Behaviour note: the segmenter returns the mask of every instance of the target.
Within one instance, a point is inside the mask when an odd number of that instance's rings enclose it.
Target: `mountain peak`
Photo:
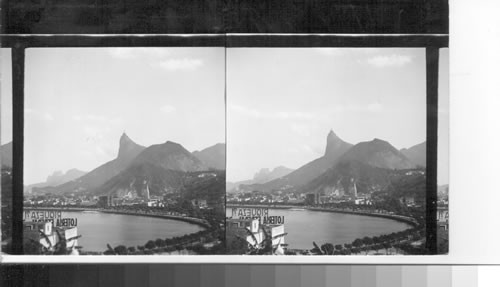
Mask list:
[[[403,169],[414,168],[414,164],[409,161],[406,157],[387,141],[376,138],[370,141],[362,142],[357,144],[341,157],[341,162],[356,161],[376,167],[390,169]]]
[[[119,158],[135,156],[145,147],[143,147],[137,144],[129,138],[127,134],[125,132],[121,135],[119,145],[118,159]]]
[[[350,147],[351,145],[345,142],[337,136],[333,130],[330,130],[327,137],[327,143],[325,151],[325,156],[328,157],[334,156],[336,158],[338,157]]]
[[[390,143],[381,139],[377,138],[375,138],[371,141],[374,143],[386,144],[390,145]]]
[[[165,144],[170,145],[180,146],[181,145],[175,142],[171,141],[169,141],[169,140],[165,142]]]
[[[208,167],[213,168],[220,170],[225,170],[226,165],[225,164],[225,158],[226,160],[225,151],[225,143],[218,143],[206,148],[200,151],[194,151],[192,154],[196,157]]]
[[[208,168],[197,158],[193,155],[180,144],[170,141],[166,141],[165,143],[153,145],[145,149],[133,160],[132,164],[141,164],[148,163],[166,169],[182,171],[188,172],[193,171],[199,171],[208,170]]]

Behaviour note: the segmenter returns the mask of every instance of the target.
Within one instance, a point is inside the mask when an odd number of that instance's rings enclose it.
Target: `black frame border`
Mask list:
[[[24,148],[24,97],[25,49],[32,48],[94,48],[117,47],[205,47],[246,48],[313,48],[317,47],[346,48],[426,48],[427,132],[426,203],[426,245],[430,255],[437,255],[437,227],[436,223],[437,207],[437,148],[438,126],[438,102],[439,48],[448,48],[449,38],[447,34],[327,34],[214,34],[206,35],[178,34],[144,35],[20,35],[0,35],[0,44],[2,48],[12,48],[13,142],[13,221],[12,250],[14,255],[23,255],[23,227],[22,223],[23,203],[23,170]]]

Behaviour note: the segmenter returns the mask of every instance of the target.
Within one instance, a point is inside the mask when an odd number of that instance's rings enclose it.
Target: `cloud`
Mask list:
[[[305,137],[309,137],[311,134],[311,129],[310,125],[296,123],[292,123],[290,126],[290,130],[298,135]]]
[[[238,105],[229,105],[229,109],[242,115],[243,115],[255,118],[261,118],[265,116],[260,112],[254,109]]]
[[[163,58],[169,55],[169,51],[165,48],[109,48],[109,54],[114,58],[123,60],[127,60],[141,58],[150,58],[154,59]]]
[[[190,70],[195,70],[202,66],[204,62],[200,59],[188,58],[183,58],[179,59],[168,59],[153,65],[169,71]]]
[[[161,113],[162,112],[168,114],[176,111],[176,108],[173,106],[169,105],[165,105],[160,108]]]
[[[54,119],[54,117],[49,113],[44,113],[43,115],[43,119],[47,121],[53,121]]]
[[[201,59],[187,57],[183,58],[174,56],[168,48],[109,48],[109,53],[113,58],[121,60],[137,60],[144,61],[154,68],[160,68],[169,71],[187,71],[196,70],[204,64]]]
[[[306,144],[301,145],[287,148],[285,150],[286,153],[299,154],[303,155],[304,153],[312,155],[316,155],[317,153],[312,147]]]
[[[370,103],[372,104],[368,104],[366,108],[366,111],[372,111],[370,112],[380,111],[383,107],[383,105],[379,103]]]
[[[309,113],[299,112],[278,112],[276,115],[277,118],[286,119],[307,119],[307,120],[311,119],[315,119],[317,117],[314,115]]]
[[[320,54],[327,56],[336,56],[343,55],[345,50],[344,50],[340,48],[311,48],[315,51]]]
[[[382,111],[384,107],[381,103],[377,102],[372,102],[374,103],[360,104],[340,105],[336,105],[328,110],[334,113],[351,112],[377,112]]]
[[[261,119],[271,119],[294,120],[311,120],[318,119],[318,116],[310,113],[300,112],[291,112],[279,111],[271,113],[265,112],[250,108],[238,105],[229,105],[229,109],[235,112],[245,116]]]
[[[369,58],[366,62],[371,65],[379,68],[390,67],[401,67],[412,62],[413,58],[412,57],[408,55],[403,55],[394,54],[390,55],[383,55],[376,56]]]
[[[24,111],[24,112],[26,116],[31,116],[47,121],[51,121],[55,120],[54,116],[51,113],[47,112],[43,112],[33,109],[29,108],[25,108]]]
[[[74,121],[81,122],[102,122],[114,124],[119,124],[123,122],[123,119],[119,117],[111,117],[100,115],[91,114],[88,114],[84,115],[73,115],[72,118]]]

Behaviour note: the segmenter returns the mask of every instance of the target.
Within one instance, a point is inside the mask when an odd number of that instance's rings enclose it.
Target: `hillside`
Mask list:
[[[340,157],[352,147],[352,144],[346,142],[341,139],[332,131],[330,131],[327,137],[327,141],[324,155],[306,164],[284,176],[263,184],[241,185],[240,188],[247,190],[257,190],[267,192],[284,188],[295,188],[303,185],[325,172],[329,168],[335,165],[338,161]]]
[[[416,165],[423,167],[426,167],[426,143],[424,140],[424,142],[411,147],[407,149],[400,149],[401,153],[405,155],[408,159]]]
[[[408,169],[417,167],[411,161],[388,142],[379,139],[375,139],[367,142],[361,142],[352,147],[352,148],[341,157],[339,161],[356,161],[375,167],[390,169]]]
[[[204,149],[200,151],[194,151],[192,154],[202,162],[206,166],[213,169],[222,170],[226,170],[226,145],[222,143],[219,143]]]
[[[84,175],[72,181],[53,187],[37,188],[33,188],[33,192],[40,192],[63,193],[72,192],[91,191],[101,185],[127,168],[138,154],[144,150],[144,147],[135,143],[124,133],[123,133],[120,139],[119,145],[119,149],[117,158],[103,164]]]
[[[162,144],[153,145],[145,149],[133,160],[132,165],[138,165],[148,163],[166,169],[182,171],[186,172],[207,170],[210,169],[194,156],[181,145],[170,141],[168,141]]]

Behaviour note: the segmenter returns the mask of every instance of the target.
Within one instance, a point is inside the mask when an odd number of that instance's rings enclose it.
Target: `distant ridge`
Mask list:
[[[161,167],[165,169],[175,170],[187,172],[208,170],[208,167],[204,164],[181,145],[174,142],[168,141],[162,144],[153,145],[145,149],[133,160],[132,164],[135,165],[147,163]]]
[[[243,188],[248,189],[253,189],[265,191],[269,191],[287,186],[291,186],[296,187],[301,186],[315,178],[337,163],[339,158],[348,150],[352,147],[352,144],[346,142],[341,139],[331,129],[327,136],[326,146],[324,155],[306,164],[285,176],[260,185],[250,185]]]
[[[400,150],[407,158],[415,164],[422,167],[426,167],[426,141],[425,141],[421,143],[413,146],[407,149],[405,148]]]
[[[43,188],[36,191],[57,193],[74,192],[89,191],[94,189],[101,185],[111,178],[115,176],[128,167],[136,156],[146,148],[135,143],[125,134],[124,132],[120,138],[117,158],[105,163],[84,175],[76,179],[53,188]]]
[[[394,147],[389,142],[375,138],[374,140],[366,142],[361,142],[355,145],[340,158],[340,161],[358,161],[374,167],[389,169],[407,169],[417,167],[410,160]]]
[[[206,148],[200,151],[194,151],[192,154],[207,166],[210,168],[221,170],[225,170],[226,168],[225,161],[226,163],[226,145],[223,143],[218,143],[214,145]]]
[[[274,190],[300,190],[304,191],[319,190],[323,188],[346,189],[346,180],[358,180],[360,176],[365,178],[365,189],[373,189],[380,185],[384,185],[386,181],[384,178],[389,174],[388,170],[399,170],[414,169],[420,166],[413,162],[407,157],[388,142],[377,138],[371,141],[363,142],[353,145],[342,140],[331,130],[328,134],[325,152],[323,156],[308,163],[289,174],[263,184],[241,184],[239,189],[249,191],[255,190],[267,192]],[[361,191],[364,187],[361,183]]]
[[[57,171],[47,177],[46,181],[26,186],[24,190],[27,191],[32,191],[34,187],[36,189],[34,190],[41,188],[49,186],[57,186],[76,179],[86,174],[86,172],[76,169],[71,169],[64,173],[60,171]]]

